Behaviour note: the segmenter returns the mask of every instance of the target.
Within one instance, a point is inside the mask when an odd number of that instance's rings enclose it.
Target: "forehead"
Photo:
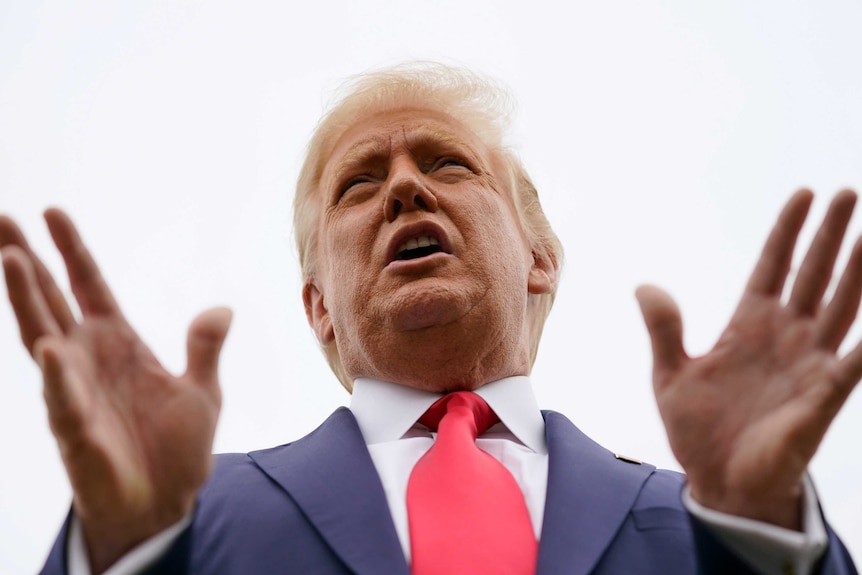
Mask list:
[[[401,108],[380,111],[360,118],[351,124],[342,134],[334,146],[324,169],[324,175],[339,171],[342,167],[373,157],[391,154],[394,147],[404,146],[412,150],[419,150],[423,148],[446,147],[458,148],[473,155],[483,157],[487,155],[489,149],[476,134],[460,122],[443,112],[431,109],[413,108]]]

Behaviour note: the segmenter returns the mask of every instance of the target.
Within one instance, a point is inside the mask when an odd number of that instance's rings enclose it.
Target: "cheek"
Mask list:
[[[368,238],[357,232],[347,231],[347,226],[331,226],[327,229],[331,232],[322,237],[321,253],[325,259],[323,267],[326,271],[326,281],[329,294],[327,301],[331,301],[329,307],[332,312],[332,306],[351,305],[350,301],[355,298],[357,290],[367,281],[370,268],[370,259],[373,246],[369,244]]]
[[[493,264],[502,273],[509,272],[527,276],[532,262],[532,254],[527,241],[520,227],[517,217],[511,212],[506,204],[500,200],[485,202],[477,211],[474,219],[470,224],[475,234],[479,238],[478,245],[483,257]]]

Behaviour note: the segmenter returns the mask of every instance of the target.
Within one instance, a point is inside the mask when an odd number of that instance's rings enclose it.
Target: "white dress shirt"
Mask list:
[[[410,562],[410,546],[406,502],[408,479],[415,464],[434,442],[437,435],[416,421],[443,395],[361,377],[355,381],[350,407],[357,421],[383,485],[396,529],[406,558]],[[477,446],[497,459],[511,472],[523,492],[536,537],[540,538],[547,487],[548,455],[543,420],[527,377],[511,377],[484,385],[475,392],[489,404],[501,421],[487,430],[476,442]]]
[[[356,419],[384,488],[390,510],[402,548],[409,563],[410,545],[406,503],[407,482],[413,466],[432,444],[436,435],[416,421],[442,395],[361,377],[355,381],[350,407]],[[536,536],[540,538],[547,487],[548,457],[543,420],[528,377],[511,377],[484,385],[476,391],[502,420],[477,439],[477,446],[496,458],[512,473],[523,492]],[[791,567],[798,575],[808,575],[826,548],[827,539],[813,487],[806,479],[804,503],[804,532],[798,532],[706,509],[693,500],[686,490],[683,500],[688,510],[708,525],[711,530],[742,558],[764,575],[784,575]],[[191,521],[190,516],[139,545],[108,570],[104,575],[131,575],[140,572],[163,555]],[[80,525],[73,516],[67,549],[70,575],[91,575]]]

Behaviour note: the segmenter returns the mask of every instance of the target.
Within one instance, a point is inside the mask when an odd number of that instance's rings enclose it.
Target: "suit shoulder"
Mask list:
[[[685,484],[685,476],[678,472],[661,469],[655,469],[645,482],[632,508],[636,514],[639,510],[660,508],[670,510],[675,515],[680,514],[679,520],[683,516],[687,516],[687,512],[682,501],[682,491]]]
[[[663,469],[656,468],[650,476],[644,486],[644,491],[657,496],[661,496],[680,497],[683,488],[685,483],[685,475],[679,472]]]

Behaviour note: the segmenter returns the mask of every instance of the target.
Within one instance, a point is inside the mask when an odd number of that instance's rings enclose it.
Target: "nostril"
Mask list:
[[[399,200],[394,198],[392,208],[393,213],[393,217],[399,216],[398,215],[403,207],[403,203]]]
[[[414,204],[418,207],[424,210],[428,209],[427,203],[426,202],[421,195],[418,194],[414,196]]]

